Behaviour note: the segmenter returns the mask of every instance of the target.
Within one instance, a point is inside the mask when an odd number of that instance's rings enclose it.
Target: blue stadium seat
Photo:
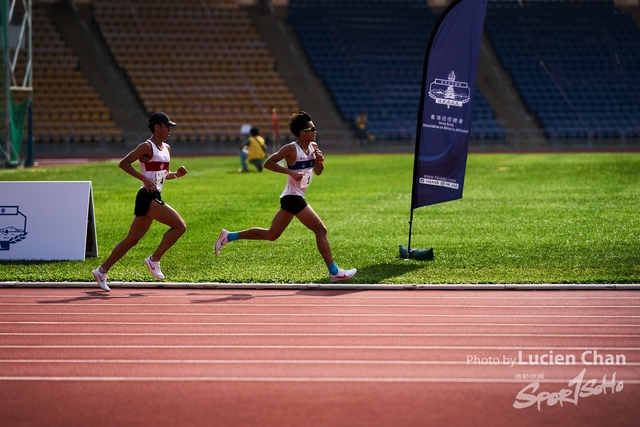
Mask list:
[[[344,119],[353,123],[361,110],[365,110],[368,117],[369,130],[380,139],[410,139],[415,131],[418,115],[424,57],[430,36],[438,18],[423,0],[290,0],[288,19],[298,36],[315,71],[324,81]],[[504,138],[504,132],[495,119],[494,110],[476,88],[472,125],[472,135],[479,135],[488,129],[494,138]]]
[[[503,65],[511,74],[525,104],[539,118],[547,133],[555,133],[562,138],[586,138],[591,134],[615,138],[625,132],[631,136],[640,126],[640,44],[640,31],[628,14],[622,13],[611,0],[569,1],[539,1],[489,0],[485,28]]]

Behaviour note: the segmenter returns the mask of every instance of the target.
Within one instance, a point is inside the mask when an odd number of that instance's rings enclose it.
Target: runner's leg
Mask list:
[[[279,209],[272,221],[270,228],[268,229],[257,227],[252,228],[238,232],[238,239],[265,240],[273,241],[280,237],[282,233],[290,223],[293,218],[293,214],[282,209]]]
[[[152,224],[153,218],[147,215],[148,216],[139,216],[135,217],[131,225],[127,236],[115,246],[108,258],[105,260],[101,266],[104,272],[108,272],[111,267],[128,252],[131,248],[135,246],[139,241],[147,232]]]
[[[152,255],[152,259],[155,261],[159,261],[164,254],[186,231],[186,224],[179,214],[167,204],[162,204],[152,201],[148,211],[147,216],[161,223],[169,226],[170,228],[164,235],[160,244]]]
[[[323,259],[327,265],[333,263],[333,259],[329,242],[327,236],[327,229],[323,222],[315,212],[310,205],[308,205],[300,212],[296,216],[301,223],[314,232],[316,239],[317,247]]]

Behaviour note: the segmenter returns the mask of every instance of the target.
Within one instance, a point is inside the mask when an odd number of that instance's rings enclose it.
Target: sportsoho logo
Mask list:
[[[608,393],[613,394],[621,392],[625,384],[621,381],[616,381],[616,372],[613,373],[610,380],[607,380],[607,375],[604,375],[601,381],[596,379],[585,380],[586,367],[579,374],[568,382],[568,388],[563,388],[558,391],[542,391],[536,394],[540,385],[539,381],[533,382],[524,387],[517,395],[513,407],[517,409],[521,409],[536,405],[539,412],[540,411],[542,402],[546,402],[548,406],[553,406],[557,404],[570,403],[577,406],[579,399]]]
[[[545,379],[545,374],[532,371],[554,366],[571,366],[582,365],[588,367],[603,366],[624,366],[628,364],[625,354],[604,352],[595,350],[585,350],[579,353],[562,353],[551,350],[539,354],[519,351],[515,357],[508,355],[485,357],[481,355],[467,355],[467,365],[499,365],[524,370],[528,373],[515,373],[515,379]],[[594,396],[620,393],[624,388],[624,382],[616,379],[617,374],[616,370],[610,376],[606,374],[601,377],[588,379],[587,374],[587,368],[584,367],[580,373],[568,381],[568,385],[557,390],[540,390],[542,381],[533,381],[521,389],[517,394],[512,406],[517,409],[524,409],[535,405],[540,412],[543,403],[550,407],[557,405],[572,404],[577,406],[580,399]],[[549,388],[548,383],[543,388]]]

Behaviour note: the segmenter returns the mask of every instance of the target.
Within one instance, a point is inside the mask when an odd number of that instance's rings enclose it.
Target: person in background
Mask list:
[[[265,159],[267,156],[267,150],[264,138],[259,133],[259,129],[253,126],[250,130],[250,136],[241,144],[240,149],[241,168],[239,172],[248,172],[247,162],[255,166],[258,172],[262,172]]]
[[[160,268],[160,259],[164,254],[186,231],[185,222],[177,212],[163,201],[161,197],[161,191],[166,180],[175,180],[189,173],[185,167],[181,166],[174,172],[170,172],[170,146],[164,142],[169,139],[172,127],[176,125],[165,112],[155,112],[150,116],[148,127],[153,134],[146,141],[140,144],[120,161],[119,167],[127,173],[142,182],[136,198],[133,221],[126,237],[116,245],[107,259],[96,269],[91,272],[101,288],[106,291],[110,291],[107,281],[107,275],[111,267],[129,251],[146,234],[154,220],[171,227],[166,232],[156,250],[148,257],[144,261],[150,272],[157,279],[164,281],[165,277]],[[141,173],[137,171],[132,165],[136,161],[140,162]]]
[[[224,246],[230,242],[241,239],[264,240],[274,241],[279,238],[282,233],[288,226],[295,216],[298,220],[315,234],[317,247],[328,269],[331,283],[349,279],[356,275],[357,269],[344,270],[339,268],[334,261],[327,235],[326,227],[320,218],[304,198],[305,194],[314,174],[319,176],[324,170],[324,157],[316,142],[316,128],[307,112],[302,111],[292,115],[289,122],[289,129],[296,136],[298,140],[285,145],[267,159],[264,165],[266,169],[287,175],[287,183],[280,197],[280,208],[274,217],[269,229],[256,227],[236,232],[232,232],[222,229],[214,247],[216,257]],[[281,166],[279,161],[286,159],[286,166]]]
[[[357,144],[366,144],[368,139],[367,134],[367,118],[364,110],[361,110],[360,113],[356,119],[356,134]]]
[[[241,166],[238,172],[248,172],[247,165],[248,152],[248,148],[244,145],[244,141],[243,144],[240,145],[239,150],[239,154],[240,164]]]

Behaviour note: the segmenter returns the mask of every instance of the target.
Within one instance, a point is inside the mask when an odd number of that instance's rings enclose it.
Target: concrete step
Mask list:
[[[309,113],[320,132],[327,131],[345,132],[351,129],[350,123],[343,120],[325,87],[321,80],[315,74],[292,28],[288,25],[287,20],[288,6],[276,6],[262,13],[256,6],[244,6],[262,38],[276,61],[278,71],[288,85],[303,110]]]
[[[545,139],[538,122],[524,104],[508,72],[502,68],[489,37],[483,35],[476,81],[478,87],[495,111],[496,119],[506,130],[516,130],[516,132],[507,132],[507,142],[511,144],[519,144],[526,145],[530,142],[538,144]]]
[[[78,4],[70,8],[61,8],[55,3],[48,6],[47,11],[57,30],[74,53],[78,57],[81,70],[83,74],[94,88],[111,112],[112,118],[118,128],[122,129],[125,135],[125,140],[129,140],[127,133],[138,134],[145,131],[148,118],[135,92],[129,83],[123,70],[118,69],[106,45],[99,34],[99,30],[94,21],[92,8],[90,4]],[[139,138],[135,137],[130,143],[135,144]]]

